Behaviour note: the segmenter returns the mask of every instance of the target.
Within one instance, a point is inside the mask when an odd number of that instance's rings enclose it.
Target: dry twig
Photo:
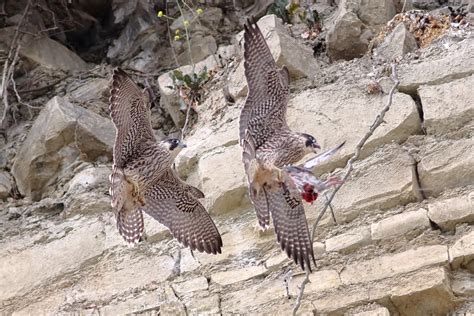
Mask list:
[[[8,89],[9,83],[13,80],[14,68],[17,61],[20,49],[20,43],[23,33],[20,32],[20,29],[30,9],[31,1],[28,1],[24,11],[18,24],[16,28],[10,45],[10,49],[6,60],[4,66],[2,77],[2,88],[0,92],[3,99],[4,108],[2,116],[0,120],[0,128],[6,128],[6,118],[9,111],[10,106],[8,102]]]
[[[354,155],[350,158],[345,167],[346,171],[341,184],[337,186],[325,204],[312,227],[311,239],[312,243],[314,241],[315,231],[318,224],[324,215],[330,204],[341,187],[347,181],[353,170],[353,164],[359,157],[362,149],[368,139],[372,136],[374,132],[382,123],[385,115],[392,105],[393,95],[399,84],[399,80],[396,71],[396,64],[391,65],[392,73],[391,78],[394,83],[389,93],[387,103],[378,115],[366,134],[364,135],[356,146]],[[307,268],[305,276],[300,286],[300,291],[297,297],[293,311],[293,315],[295,315],[301,304],[304,291],[306,285],[309,281],[310,272]]]

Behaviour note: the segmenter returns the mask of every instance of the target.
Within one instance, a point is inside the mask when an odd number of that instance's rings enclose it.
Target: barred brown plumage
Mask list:
[[[269,226],[271,213],[278,241],[281,247],[294,262],[301,265],[302,269],[306,267],[311,270],[310,259],[315,264],[314,254],[300,193],[286,185],[283,178],[282,168],[286,165],[294,164],[301,159],[309,152],[314,152],[319,146],[314,138],[310,135],[291,131],[286,122],[286,114],[289,97],[289,70],[285,67],[279,68],[276,64],[261,31],[255,22],[248,20],[244,27],[244,65],[248,88],[248,95],[240,116],[239,127],[240,144],[243,150],[242,156],[249,183],[249,195],[256,210],[258,220],[261,227],[265,228]]]
[[[221,253],[222,240],[216,226],[205,209],[197,199],[205,197],[200,190],[181,181],[171,168],[175,157],[184,144],[179,139],[170,139],[157,142],[153,134],[148,96],[140,90],[128,75],[122,69],[114,69],[110,103],[110,114],[117,131],[113,150],[114,162],[110,178],[111,186],[110,190],[112,207],[116,217],[118,231],[128,243],[134,244],[139,241],[144,231],[142,210],[166,226],[177,240],[191,249],[214,254]]]

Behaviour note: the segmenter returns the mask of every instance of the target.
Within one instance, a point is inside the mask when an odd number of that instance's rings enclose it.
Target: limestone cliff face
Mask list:
[[[257,229],[255,213],[249,201],[238,139],[238,118],[245,99],[246,87],[238,34],[236,44],[219,47],[221,61],[211,56],[199,62],[197,68],[213,69],[215,74],[197,110],[198,118],[185,140],[188,146],[177,158],[176,167],[183,179],[201,189],[207,195],[203,201],[221,232],[224,244],[223,253],[215,256],[191,252],[178,244],[165,227],[145,216],[146,240],[129,249],[117,232],[108,197],[108,176],[111,166],[111,148],[115,131],[107,115],[107,81],[112,66],[95,67],[96,77],[73,76],[64,82],[58,96],[40,96],[45,100],[43,108],[33,121],[21,121],[8,132],[9,140],[2,145],[0,180],[0,311],[6,314],[69,313],[114,315],[128,313],[173,315],[256,314],[290,314],[305,274],[280,251],[272,227],[264,232]],[[337,224],[326,214],[316,232],[314,247],[318,266],[309,278],[299,314],[423,315],[473,311],[474,283],[474,97],[474,38],[469,27],[461,30],[448,30],[436,43],[400,58],[397,68],[400,84],[384,122],[365,146],[352,174],[332,201]],[[279,64],[289,65],[292,78],[288,122],[291,128],[314,135],[323,148],[330,148],[346,140],[345,146],[335,157],[314,171],[322,177],[341,173],[357,144],[386,102],[391,83],[385,72],[386,63],[368,57],[330,64],[316,58],[302,40],[291,36],[286,26],[273,16],[265,16],[259,23],[267,36],[272,53]],[[170,131],[163,126],[181,123],[182,117],[175,92],[169,88],[169,74],[165,73],[154,82],[161,94],[161,109],[153,108],[153,122],[159,136]],[[306,216],[311,227],[325,201],[323,196],[312,205],[306,205]],[[382,47],[404,45],[404,39],[391,35]],[[230,104],[221,90],[226,85],[235,102]],[[369,93],[367,87],[377,81],[380,87],[378,93]],[[16,186],[24,197],[14,194]]]

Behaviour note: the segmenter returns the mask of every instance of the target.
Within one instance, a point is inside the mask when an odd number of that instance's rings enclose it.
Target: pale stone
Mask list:
[[[469,223],[474,222],[474,192],[472,192],[467,196],[462,196],[446,199],[436,201],[432,203],[428,204],[428,217],[443,230],[452,230],[458,223]]]
[[[474,231],[472,231],[459,238],[449,249],[449,258],[451,266],[455,269],[457,269],[463,266],[467,266],[474,258]]]
[[[355,171],[345,184],[341,188],[333,201],[333,205],[337,221],[350,221],[357,217],[362,211],[368,211],[372,212],[376,209],[387,209],[402,204],[406,204],[415,200],[412,189],[412,182],[411,161],[406,153],[402,149],[397,146],[386,146],[368,158],[354,164]],[[324,203],[324,199],[319,199],[313,207],[317,209]]]
[[[307,133],[315,137],[323,149],[331,148],[345,141],[345,145],[329,160],[316,168],[318,174],[331,171],[336,167],[343,167],[352,154],[357,144],[373,122],[374,118],[378,115],[386,101],[387,95],[371,95],[366,93],[359,87],[355,85],[345,86],[343,90],[339,84],[332,84],[316,89],[311,89],[303,91],[290,99],[288,107],[287,119],[290,127],[296,131]],[[392,106],[397,111],[388,111],[384,119],[384,123],[377,129],[365,145],[361,153],[361,159],[372,153],[383,144],[388,144],[393,142],[402,143],[410,136],[421,132],[421,125],[418,112],[415,103],[407,94],[395,93]]]
[[[203,126],[197,129],[194,133],[186,138],[187,147],[182,150],[175,160],[178,172],[183,176],[188,175],[194,171],[200,158],[205,154],[216,150],[238,144],[238,119],[236,118],[219,126]],[[223,99],[216,98],[216,103]],[[214,97],[211,94],[209,98]]]
[[[98,222],[89,222],[73,230],[60,239],[54,240],[45,244],[39,244],[18,253],[0,257],[0,302],[14,297],[25,295],[40,286],[47,284],[57,277],[76,270],[84,263],[100,255],[104,250],[104,236],[102,233],[103,225]]]
[[[455,295],[459,296],[474,297],[474,283],[473,276],[472,272],[465,271],[461,270],[458,270],[454,275],[451,284],[452,289]]]
[[[429,134],[438,134],[442,135],[450,131],[455,131],[467,123],[474,121],[474,108],[472,98],[472,90],[470,87],[474,87],[474,75],[469,77],[438,85],[425,85],[420,87],[418,91],[420,96],[423,107],[424,119],[424,126]]]
[[[6,199],[9,195],[12,188],[11,181],[11,177],[8,172],[4,171],[0,171],[0,200]]]
[[[425,209],[420,209],[416,211],[410,211],[395,215],[380,221],[371,225],[371,229],[372,239],[375,240],[389,239],[406,234],[414,234],[431,226]]]
[[[341,284],[341,280],[337,271],[333,270],[323,270],[319,271],[315,271],[311,273],[309,278],[310,282],[306,284],[305,289],[305,294],[311,294],[317,292],[322,292],[328,289],[334,288],[338,288]],[[299,290],[299,286],[305,277],[302,273],[301,275],[292,277],[290,284],[290,293],[297,293]]]
[[[400,274],[416,270],[420,268],[447,263],[448,259],[447,251],[447,247],[443,245],[436,245],[432,246],[427,246],[409,250],[404,252],[393,255],[388,255],[365,261],[349,265],[341,272],[341,279],[343,284],[353,284],[367,282],[391,277]],[[393,264],[396,261],[396,265]]]
[[[13,165],[12,172],[15,177],[20,192],[30,197],[34,200],[39,200],[49,185],[53,184],[62,171],[66,170],[72,162],[82,155],[82,159],[93,161],[102,155],[111,158],[115,129],[111,121],[79,106],[75,106],[65,99],[60,97],[54,97],[46,105],[36,120],[17,154]]]
[[[80,213],[91,214],[112,211],[110,204],[110,196],[106,195],[109,185],[108,177],[112,171],[107,167],[101,166],[99,167],[90,167],[76,173],[72,180],[67,184],[67,191],[64,196],[65,202],[65,214],[69,216]]]
[[[230,291],[221,295],[221,311],[225,314],[233,314],[266,313],[271,312],[284,315],[290,315],[294,304],[294,300],[287,300],[285,286],[282,277],[273,279],[268,278],[254,284],[235,291]],[[306,315],[306,314],[314,309],[309,301],[303,299],[303,303],[298,313]],[[298,295],[294,291],[291,295]],[[265,308],[261,308],[261,306],[269,306]]]
[[[243,98],[247,96],[248,90],[247,82],[245,76],[244,60],[242,59],[238,65],[232,71],[228,76],[227,85],[230,95],[235,99]]]
[[[145,226],[146,241],[152,243],[157,243],[163,240],[172,238],[172,235],[168,228],[144,212],[143,214]]]
[[[248,199],[244,198],[247,193],[247,184],[246,177],[243,165],[241,161],[241,149],[239,145],[220,148],[201,157],[198,164],[198,172],[203,191],[209,204],[209,212],[212,214],[221,214],[241,206],[244,202],[248,204]]]
[[[182,282],[173,284],[172,285],[173,288],[177,294],[183,294],[190,293],[196,291],[207,290],[208,288],[208,282],[206,278],[201,276],[202,277],[199,277]]]
[[[368,291],[360,290],[356,291],[344,291],[346,292],[339,291],[335,294],[329,295],[322,295],[316,299],[312,300],[313,305],[319,313],[325,313],[344,310],[349,307],[363,303],[368,301],[369,297]]]
[[[390,313],[388,309],[384,307],[380,307],[369,311],[361,312],[352,315],[355,316],[390,316]]]
[[[75,296],[75,301],[88,300],[109,300],[113,297],[126,292],[136,289],[140,289],[148,285],[160,283],[166,281],[174,275],[174,267],[175,263],[174,259],[167,255],[159,256],[140,256],[134,255],[134,250],[133,248],[117,257],[103,261],[95,268],[97,273],[92,275],[88,275],[82,279],[76,286],[80,289],[80,293]]]
[[[26,32],[22,34],[21,41],[21,46],[19,53],[28,59],[46,68],[57,70],[70,71],[85,71],[91,68],[88,64],[81,59],[78,55],[58,42],[48,37],[46,34],[41,36],[35,36]],[[15,32],[15,27],[8,27],[0,30],[0,42],[4,42],[10,44]]]
[[[189,301],[186,304],[188,315],[220,315],[220,301],[219,294],[208,295],[208,293],[202,293],[205,295],[193,295]]]
[[[397,311],[402,315],[445,315],[449,313],[456,304],[456,300],[450,288],[448,276],[444,268],[432,268],[434,269],[425,270],[406,280],[408,282],[400,282],[391,289],[390,301],[395,305]]]
[[[178,64],[183,65],[190,65],[194,62],[195,64],[203,60],[209,56],[215,54],[217,50],[217,46],[216,41],[212,35],[202,37],[200,36],[195,36],[190,39],[191,54],[192,62],[191,61],[189,57],[189,53],[188,49],[187,49],[177,57],[178,61]]]
[[[100,99],[110,87],[110,83],[108,79],[96,78],[82,84],[75,89],[70,92],[71,98],[80,101],[88,101]]]
[[[352,251],[365,245],[369,244],[371,241],[370,226],[364,226],[359,228],[354,229],[342,234],[333,237],[326,240],[325,244],[326,246],[326,251],[331,252],[347,252]]]
[[[414,93],[420,85],[436,85],[448,82],[457,79],[467,77],[474,73],[474,38],[467,38],[462,41],[452,45],[447,53],[441,54],[437,57],[428,59],[419,63],[402,64],[398,69],[398,73],[400,81],[399,91]],[[449,108],[453,105],[447,105]],[[448,103],[456,103],[452,101]]]
[[[445,140],[441,141],[434,139],[423,146],[420,154],[421,160],[418,164],[419,179],[426,195],[437,195],[450,188],[465,186],[474,182],[474,149],[474,138],[470,138],[455,140]]]
[[[243,281],[260,276],[266,273],[266,268],[261,265],[257,266],[252,266],[244,268],[233,270],[227,271],[217,272],[211,275],[211,281],[220,285],[224,286],[232,284]]]
[[[190,250],[188,249],[182,249],[181,252],[180,269],[181,273],[183,273],[193,271],[197,269],[200,265],[199,261],[192,256]]]
[[[334,23],[329,29],[326,38],[328,55],[333,59],[350,59],[362,56],[366,52],[371,39],[395,14],[395,7],[393,1],[387,0],[369,0],[365,1],[341,0],[338,5],[338,9]]]
[[[144,310],[148,312],[155,310],[159,310],[162,303],[159,299],[159,294],[155,292],[150,293],[146,293],[126,300],[115,304],[107,305],[101,308],[100,309],[100,313],[106,315],[131,314],[139,313]]]
[[[412,34],[407,30],[404,23],[399,23],[393,30],[384,40],[382,44],[378,47],[376,51],[377,55],[381,56],[385,58],[390,61],[399,58],[403,57],[405,54],[414,50],[417,48],[417,44],[416,40]]]
[[[359,18],[356,13],[348,11],[340,5],[340,10],[332,27],[328,31],[326,39],[328,56],[334,60],[342,59],[349,60],[353,58],[361,57],[367,51],[370,39],[373,37],[373,33]]]

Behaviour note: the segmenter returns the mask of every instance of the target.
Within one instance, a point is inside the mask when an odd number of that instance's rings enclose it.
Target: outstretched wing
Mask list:
[[[122,169],[128,161],[139,153],[140,146],[149,140],[153,141],[155,140],[152,129],[151,124],[150,110],[148,105],[149,101],[148,95],[142,92],[127,74],[121,68],[114,69],[110,101],[110,114],[113,122],[116,128],[116,135],[113,153],[114,159],[114,165]]]
[[[248,93],[246,102],[241,112],[239,133],[241,142],[245,135],[245,131],[249,130],[254,139],[257,149],[271,135],[275,129],[287,127],[286,122],[286,111],[289,93],[289,74],[286,67],[280,69],[276,64],[265,40],[257,24],[248,20],[244,27],[244,60],[245,74],[248,86]]]
[[[170,170],[156,184],[144,192],[145,198],[145,206],[140,209],[145,212],[164,225],[169,229],[174,237],[185,246],[197,251],[216,254],[221,253],[222,241],[221,237],[213,221],[203,206],[197,199],[199,190],[184,183]]]
[[[269,211],[271,212],[277,238],[282,250],[286,251],[288,257],[293,259],[296,264],[299,264],[304,271],[306,265],[311,272],[311,267],[310,258],[316,266],[316,264],[311,240],[302,201],[299,195],[292,192],[285,186],[281,185],[274,188],[264,188],[264,192],[267,198]]]

